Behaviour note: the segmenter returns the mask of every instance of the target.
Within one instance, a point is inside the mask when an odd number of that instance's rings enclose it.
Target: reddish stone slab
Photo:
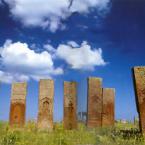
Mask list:
[[[9,122],[11,127],[12,126],[16,126],[20,127],[24,126],[25,122],[25,118],[26,106],[26,98],[27,88],[27,84],[25,83],[14,83],[13,85],[12,83],[11,98],[10,113]]]
[[[101,117],[102,115],[102,80],[101,78],[91,77],[89,78],[88,79],[88,97],[87,112],[87,127],[91,128],[100,127],[101,127],[102,121]]]
[[[115,104],[114,106],[115,93],[115,89],[111,88],[103,88],[103,105],[102,120],[102,126],[113,126],[114,124],[114,119],[115,121],[114,117],[115,115],[114,110]]]
[[[64,85],[64,118],[63,120],[64,128],[69,130],[74,129],[78,128],[77,127],[77,102],[76,104],[77,100],[76,102],[77,96],[77,83],[75,82],[66,82],[65,80]]]
[[[46,79],[42,79],[44,80],[40,80],[39,85],[39,103],[38,120],[37,127],[42,130],[52,130],[53,128],[53,106],[54,90],[54,81],[52,80]]]
[[[136,100],[137,110],[139,114],[139,119],[140,129],[144,134],[145,132],[145,66],[141,66],[139,67],[135,67],[133,68],[134,84],[136,96]]]

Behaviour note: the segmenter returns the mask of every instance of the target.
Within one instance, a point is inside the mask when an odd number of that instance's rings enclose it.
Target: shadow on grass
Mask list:
[[[119,136],[126,140],[133,139],[137,140],[141,140],[142,141],[143,140],[143,136],[139,129],[133,128],[129,129],[125,129],[117,130],[113,130],[113,134],[116,136]]]

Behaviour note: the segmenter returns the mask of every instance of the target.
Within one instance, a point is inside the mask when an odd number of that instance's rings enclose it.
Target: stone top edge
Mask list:
[[[65,83],[78,83],[75,81],[62,81]]]
[[[133,69],[140,68],[145,68],[145,66],[134,66]]]
[[[16,82],[12,83],[12,85],[25,84],[27,84],[27,82]]]
[[[115,90],[115,88],[102,88],[105,89],[110,89],[108,90],[112,89],[110,90]]]
[[[40,81],[55,81],[52,79],[40,79]]]
[[[93,79],[100,80],[104,80],[102,78],[98,77],[88,77],[88,79]]]
[[[115,88],[103,88],[103,90],[113,90],[115,93]]]

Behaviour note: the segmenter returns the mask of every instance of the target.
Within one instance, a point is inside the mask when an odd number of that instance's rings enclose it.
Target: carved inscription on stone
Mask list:
[[[115,93],[115,89],[109,88],[103,88],[103,105],[102,120],[102,126],[113,126],[114,124],[114,106],[115,108],[114,103]]]
[[[88,79],[88,97],[87,112],[87,127],[92,128],[97,127],[101,127],[101,123],[102,121],[101,117],[102,113],[102,80],[101,78],[91,77],[89,78]]]
[[[13,85],[12,83],[11,98],[10,112],[10,116],[9,121],[11,126],[17,126],[22,127],[25,123],[25,119],[26,103],[26,98],[27,88],[27,84],[25,83],[14,83]]]
[[[76,82],[64,82],[64,119],[63,121],[65,130],[66,129],[76,129],[77,127],[77,102],[76,104],[77,100],[76,102],[77,97],[76,86],[77,88]]]
[[[145,132],[145,66],[140,66],[142,67],[134,67],[133,72],[134,80],[134,84],[136,96],[136,100],[137,110],[139,114],[139,119],[140,129],[144,134]]]
[[[47,130],[52,130],[53,128],[53,106],[54,90],[54,82],[53,80],[45,79],[47,80],[42,79],[44,80],[40,80],[39,87],[39,104],[38,121],[38,128],[44,130],[49,129]]]

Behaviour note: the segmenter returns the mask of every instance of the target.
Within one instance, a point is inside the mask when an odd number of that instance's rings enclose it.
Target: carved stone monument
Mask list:
[[[38,121],[37,125],[39,129],[44,130],[52,130],[53,128],[53,106],[54,90],[54,81],[52,80],[46,79],[42,79],[41,81],[40,79],[39,86],[39,106],[38,117]]]
[[[26,98],[27,88],[27,84],[25,83],[14,83],[13,85],[12,83],[11,96],[10,112],[10,115],[9,120],[10,126],[14,126],[21,127],[25,124],[25,119],[26,103]]]
[[[77,103],[75,102],[77,102],[76,98],[77,100],[77,91],[76,86],[77,88],[77,83],[75,82],[66,82],[65,80],[64,85],[64,118],[63,120],[64,128],[69,130],[74,129],[78,128],[77,127]]]
[[[91,77],[89,78],[88,79],[88,97],[87,112],[87,127],[91,128],[100,127],[101,127],[102,121],[101,117],[102,115],[102,80],[101,78]]]
[[[144,134],[145,132],[145,66],[141,66],[139,67],[135,67],[133,68],[134,84],[136,96],[136,100],[137,110],[139,114],[139,119],[140,129]]]
[[[102,120],[102,126],[113,126],[114,124],[114,113],[115,115],[114,110],[114,106],[115,108],[114,103],[115,93],[115,89],[111,88],[103,88],[103,105]]]

